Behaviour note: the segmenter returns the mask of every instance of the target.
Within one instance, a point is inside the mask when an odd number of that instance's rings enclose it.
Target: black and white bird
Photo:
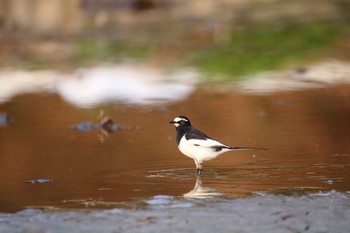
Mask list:
[[[267,150],[264,148],[242,147],[232,147],[224,144],[216,140],[209,137],[205,134],[191,125],[190,121],[187,117],[183,116],[178,116],[173,119],[175,120],[168,122],[175,126],[176,130],[176,141],[179,149],[182,153],[188,157],[193,159],[195,163],[196,167],[196,175],[200,175],[202,171],[202,163],[205,161],[211,160],[216,158],[220,155],[226,152],[236,150]]]

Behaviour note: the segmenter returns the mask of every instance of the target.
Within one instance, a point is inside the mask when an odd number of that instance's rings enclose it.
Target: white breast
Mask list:
[[[204,161],[210,160],[215,158],[221,154],[225,152],[229,151],[229,149],[223,149],[220,151],[216,151],[212,148],[210,147],[217,146],[225,146],[225,145],[217,141],[212,139],[202,140],[197,139],[193,139],[187,140],[184,135],[180,141],[180,142],[178,147],[181,152],[185,155],[193,159],[195,159],[200,163]]]

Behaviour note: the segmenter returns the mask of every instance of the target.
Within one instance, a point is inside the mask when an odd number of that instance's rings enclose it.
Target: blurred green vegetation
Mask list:
[[[96,62],[107,61],[114,62],[124,58],[137,59],[146,59],[152,47],[156,46],[153,42],[149,41],[134,43],[132,43],[115,39],[114,40],[106,39],[83,39],[75,42],[73,48],[74,51],[72,60],[76,65],[88,64],[92,62]]]
[[[213,45],[195,52],[195,56],[192,62],[203,71],[210,76],[218,74],[221,74],[231,79],[238,79],[243,76],[258,72],[258,71],[276,69],[284,65],[292,63],[295,64],[302,64],[307,60],[316,59],[328,50],[342,35],[349,30],[348,25],[339,24],[335,24],[317,23],[319,24],[297,25],[286,26],[282,27],[270,26],[254,28],[247,28],[243,30],[232,32],[229,42],[223,44]]]
[[[311,61],[327,56],[334,48],[338,49],[337,42],[344,40],[345,35],[349,35],[350,29],[347,23],[338,22],[273,26],[247,26],[241,29],[235,29],[228,34],[229,38],[223,42],[216,42],[212,40],[205,41],[205,43],[177,38],[170,40],[163,40],[159,37],[144,39],[137,38],[125,39],[111,38],[107,36],[100,38],[93,36],[89,38],[85,37],[77,38],[63,42],[69,46],[70,51],[67,55],[57,56],[40,56],[34,55],[25,59],[25,67],[35,68],[73,67],[94,65],[104,62],[116,63],[128,59],[142,61],[154,60],[162,65],[174,67],[193,66],[202,71],[210,80],[218,76],[231,80],[241,79],[260,71],[277,69],[290,65],[294,67],[303,65],[306,61]],[[180,56],[175,57],[173,51],[179,52]],[[163,48],[172,48],[169,51]]]

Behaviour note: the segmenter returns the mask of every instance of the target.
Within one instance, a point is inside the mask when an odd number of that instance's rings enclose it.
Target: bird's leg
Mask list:
[[[202,171],[202,164],[198,162],[198,161],[194,159],[196,166],[196,173],[194,173],[198,176],[200,176]]]

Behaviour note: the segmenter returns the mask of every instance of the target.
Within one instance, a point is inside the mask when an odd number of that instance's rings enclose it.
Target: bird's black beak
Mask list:
[[[171,121],[168,123],[172,124],[177,123],[175,121]]]

